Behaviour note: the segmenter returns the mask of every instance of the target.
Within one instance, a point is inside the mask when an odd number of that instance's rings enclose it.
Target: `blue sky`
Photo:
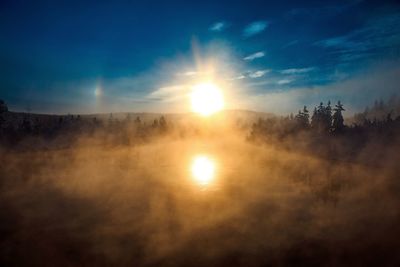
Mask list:
[[[188,112],[187,94],[193,84],[210,79],[224,89],[228,107],[282,113],[295,112],[304,104],[312,107],[322,101],[343,101],[350,111],[361,110],[376,99],[387,98],[400,91],[400,5],[395,1],[351,1],[242,1],[162,1],[91,2],[31,1],[1,1],[0,9],[0,95],[13,110],[53,113],[83,113],[129,111]]]

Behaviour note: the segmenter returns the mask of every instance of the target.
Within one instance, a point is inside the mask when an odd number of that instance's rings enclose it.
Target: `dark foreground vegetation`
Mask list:
[[[341,104],[320,104],[310,113],[306,106],[295,115],[284,117],[266,116],[257,120],[231,119],[228,125],[221,121],[214,122],[157,115],[53,116],[9,112],[4,102],[0,102],[0,266],[398,266],[400,261],[400,130],[399,103],[396,99],[386,103],[380,102],[345,123],[343,117],[346,107]],[[218,163],[216,179],[209,186],[198,186],[190,176],[190,161],[195,154],[208,154]]]

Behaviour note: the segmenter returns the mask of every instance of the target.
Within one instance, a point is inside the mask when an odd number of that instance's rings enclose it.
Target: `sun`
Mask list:
[[[213,114],[223,109],[224,105],[224,100],[222,92],[215,84],[211,83],[202,83],[200,84],[194,85],[190,96],[191,98],[191,103],[192,111],[199,114],[203,116],[208,116]]]
[[[215,165],[214,161],[209,158],[208,156],[204,155],[198,155],[193,160],[191,169],[193,177],[198,183],[202,185],[206,185],[210,183],[213,179],[215,175]]]

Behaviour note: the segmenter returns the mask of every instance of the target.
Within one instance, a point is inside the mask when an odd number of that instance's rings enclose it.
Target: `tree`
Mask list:
[[[0,114],[0,129],[1,131],[4,126],[3,125],[5,124],[5,120],[2,114]]]
[[[322,104],[324,103],[322,101],[319,106],[314,109],[313,115],[311,119],[311,127],[315,130],[319,132],[327,132],[331,129],[332,121],[332,110],[330,101],[328,101],[328,103],[326,107]]]
[[[152,126],[153,128],[157,128],[159,124],[158,119],[154,119]]]
[[[30,134],[32,130],[31,123],[27,116],[24,116],[24,117],[21,124],[20,124],[19,128],[20,132],[24,134],[24,135],[29,134]]]
[[[309,123],[309,111],[308,111],[306,106],[304,106],[303,109],[303,114],[304,120],[308,126]]]
[[[324,132],[326,127],[324,121],[325,121],[325,117],[326,109],[322,102],[321,101],[319,105],[314,111],[314,113],[312,117],[312,127],[319,132]]]
[[[8,108],[5,102],[1,99],[0,100],[0,114],[7,112],[8,112]]]
[[[327,105],[324,110],[324,114],[323,112],[322,117],[321,124],[322,122],[321,129],[324,132],[328,132],[331,130],[332,126],[332,112],[331,103],[332,102],[328,101]]]
[[[128,123],[132,122],[131,121],[131,116],[129,112],[126,116],[125,121]]]
[[[138,126],[141,125],[141,120],[139,116],[137,117],[136,118],[134,122],[135,124],[136,125]]]
[[[317,107],[315,107],[313,113],[313,114],[311,118],[311,128],[315,129],[318,128],[318,118],[319,120],[318,114]]]
[[[167,129],[167,124],[165,119],[164,116],[160,116],[162,117],[159,119],[159,125],[161,132],[165,132]]]
[[[331,125],[332,121],[332,112],[331,103],[329,100],[326,108],[326,120],[329,121],[329,125]]]
[[[344,120],[341,112],[346,110],[343,107],[343,106],[339,100],[338,103],[335,105],[333,117],[333,130],[335,131],[339,131],[343,129],[344,127]]]
[[[324,108],[323,102],[320,102],[320,104],[317,109],[317,111],[319,114],[323,114],[325,110],[325,106]]]
[[[299,127],[304,129],[309,127],[309,111],[308,111],[306,106],[304,106],[303,109],[303,111],[299,110],[297,116],[296,114],[295,119]]]
[[[5,119],[3,115],[4,113],[8,112],[8,108],[4,101],[0,99],[0,129],[2,129],[4,125],[6,120]]]
[[[394,111],[392,111],[388,113],[386,117],[386,122],[388,123],[392,123],[393,121],[392,116],[392,112]]]

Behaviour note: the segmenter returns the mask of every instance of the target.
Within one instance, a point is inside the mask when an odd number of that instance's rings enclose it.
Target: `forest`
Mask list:
[[[182,115],[133,113],[85,115],[44,115],[9,111],[5,102],[0,101],[0,233],[0,266],[76,266],[363,266],[369,265],[394,266],[400,262],[399,253],[400,218],[399,175],[400,127],[399,100],[393,98],[387,102],[377,102],[363,112],[350,117],[343,102],[319,104],[311,111],[305,106],[296,115],[280,116],[260,113],[228,112],[205,119],[187,114]],[[215,175],[209,183],[199,183],[192,178],[188,167],[196,155],[206,155],[216,167]]]

